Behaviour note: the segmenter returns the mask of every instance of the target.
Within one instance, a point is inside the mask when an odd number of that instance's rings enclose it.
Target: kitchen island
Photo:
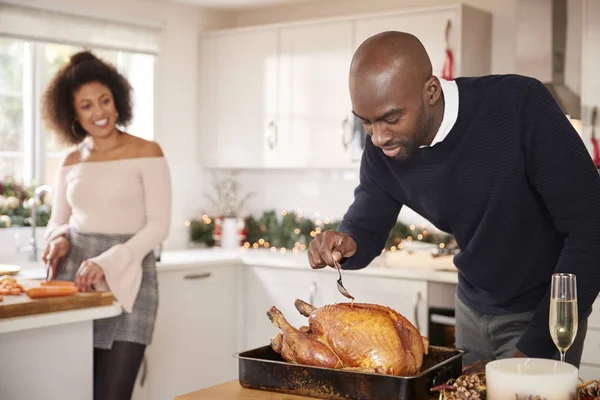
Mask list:
[[[78,400],[93,398],[93,321],[121,314],[121,306],[116,302],[110,305],[93,307],[0,319],[0,352],[3,361],[0,365],[0,399],[14,400],[45,399]]]

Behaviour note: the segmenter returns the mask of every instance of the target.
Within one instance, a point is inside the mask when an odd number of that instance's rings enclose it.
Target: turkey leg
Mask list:
[[[272,349],[280,354],[285,361],[306,365],[316,366],[328,368],[344,368],[343,364],[334,352],[326,345],[310,335],[310,333],[302,332],[289,324],[281,312],[276,307],[272,307],[267,313],[269,319],[283,332],[272,339],[271,344]]]
[[[296,308],[302,316],[309,317],[312,312],[317,308],[299,299],[296,299],[294,303],[294,304]]]

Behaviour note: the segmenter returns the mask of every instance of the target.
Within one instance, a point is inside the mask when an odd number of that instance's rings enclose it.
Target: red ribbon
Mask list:
[[[442,79],[447,80],[452,80],[453,78],[453,54],[451,50],[450,49],[446,49],[445,53],[445,57],[442,72]]]

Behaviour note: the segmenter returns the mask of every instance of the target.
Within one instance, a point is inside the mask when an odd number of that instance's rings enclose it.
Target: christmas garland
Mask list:
[[[239,245],[248,248],[260,248],[285,249],[294,251],[305,250],[310,241],[319,233],[331,229],[337,229],[341,221],[332,221],[316,217],[311,219],[303,216],[302,212],[283,210],[279,212],[272,210],[264,212],[258,219],[251,215],[244,218],[245,226],[245,238]],[[437,245],[441,248],[448,248],[453,246],[454,240],[453,236],[439,231],[429,232],[424,225],[420,227],[397,222],[391,231],[384,249],[394,251],[402,249],[404,241],[415,241]],[[197,243],[212,247],[218,244],[218,239],[215,235],[215,218],[204,215],[200,218],[193,219],[185,223],[189,228],[189,238],[191,243]]]

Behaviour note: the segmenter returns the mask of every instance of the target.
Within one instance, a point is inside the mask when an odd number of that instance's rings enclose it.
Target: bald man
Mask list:
[[[468,351],[463,363],[483,366],[487,360],[519,356],[556,358],[558,353],[549,333],[549,285],[554,272],[575,273],[578,283],[579,327],[577,337],[567,353],[567,361],[579,367],[588,316],[600,289],[600,178],[582,141],[547,89],[536,79],[514,75],[475,77],[445,81],[433,75],[431,63],[422,43],[409,33],[385,32],[369,38],[357,50],[350,66],[350,91],[354,113],[360,118],[368,135],[360,169],[360,182],[354,200],[337,231],[327,231],[316,236],[309,246],[309,259],[312,269],[332,266],[335,257],[345,269],[363,269],[381,252],[403,204],[415,210],[441,230],[454,234],[461,251],[453,260],[458,270],[456,310],[456,345]]]

